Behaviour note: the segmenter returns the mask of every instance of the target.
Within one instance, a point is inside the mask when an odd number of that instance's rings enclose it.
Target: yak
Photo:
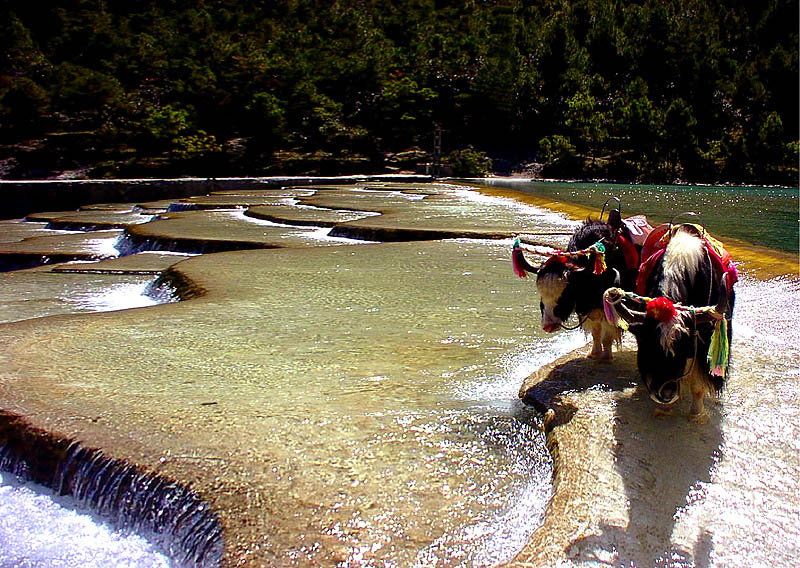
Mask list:
[[[643,261],[637,281],[636,294],[617,289],[607,290],[604,296],[607,318],[623,320],[622,326],[633,334],[637,343],[637,364],[640,376],[652,400],[657,403],[656,414],[668,414],[681,396],[682,384],[689,388],[692,398],[689,420],[703,424],[709,419],[703,403],[706,396],[718,396],[723,389],[730,356],[729,344],[732,328],[732,316],[735,299],[733,288],[738,276],[728,254],[719,242],[706,234],[704,228],[694,224],[682,224],[668,228],[659,238],[666,246],[658,247]],[[657,228],[651,236],[660,236]]]
[[[593,337],[593,345],[588,357],[597,360],[610,360],[612,356],[612,343],[621,341],[621,330],[608,322],[603,313],[603,293],[608,287],[618,286],[632,290],[636,277],[639,260],[638,250],[630,240],[630,234],[616,211],[612,211],[607,221],[588,219],[580,225],[571,237],[566,250],[553,253],[538,269],[527,262],[517,241],[512,254],[514,269],[518,276],[523,277],[529,272],[537,273],[536,285],[540,295],[541,324],[544,331],[550,333],[566,327],[565,323],[574,311],[578,317],[578,326]]]

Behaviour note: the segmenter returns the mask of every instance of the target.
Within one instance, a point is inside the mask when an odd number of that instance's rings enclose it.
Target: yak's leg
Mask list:
[[[621,339],[621,330],[617,327],[612,325],[604,320],[601,324],[602,336],[601,340],[602,346],[602,354],[600,358],[602,360],[609,361],[613,358],[612,347],[614,342],[620,343]]]
[[[603,336],[601,322],[595,318],[593,313],[590,313],[582,326],[585,331],[590,331],[592,338],[592,349],[587,358],[598,360],[603,359]]]
[[[591,330],[592,340],[592,349],[587,358],[594,359],[601,359],[603,354],[602,337],[601,331],[597,326],[592,326]]]
[[[704,407],[704,399],[708,391],[707,380],[703,375],[703,371],[695,366],[688,378],[690,389],[692,396],[692,403],[690,411],[689,420],[694,423],[703,424],[708,423],[709,416]]]
[[[596,360],[608,362],[613,358],[612,347],[614,341],[620,341],[620,330],[606,321],[604,314],[601,310],[594,310],[590,313],[589,318],[593,340],[593,348],[589,357]]]

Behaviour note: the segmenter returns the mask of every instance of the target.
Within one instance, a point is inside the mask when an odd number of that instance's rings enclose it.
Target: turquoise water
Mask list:
[[[699,212],[708,230],[715,235],[739,239],[750,243],[788,252],[798,252],[798,188],[758,187],[647,185],[515,181],[511,179],[485,180],[484,185],[512,189],[521,193],[594,208],[600,212],[608,197],[617,196],[621,200],[623,217],[644,213],[652,224],[667,222],[675,215],[689,211]]]

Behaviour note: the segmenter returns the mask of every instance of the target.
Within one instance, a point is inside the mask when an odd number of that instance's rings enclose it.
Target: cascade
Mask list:
[[[223,548],[220,522],[208,506],[190,489],[154,473],[106,455],[99,449],[89,448],[74,440],[70,441],[30,427],[20,418],[8,413],[0,413],[0,469],[52,489],[59,495],[70,495],[80,507],[93,511],[117,529],[128,530],[141,535],[181,566],[211,567],[219,565]]]

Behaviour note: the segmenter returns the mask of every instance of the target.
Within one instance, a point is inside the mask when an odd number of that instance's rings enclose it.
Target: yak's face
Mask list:
[[[642,379],[650,394],[651,399],[660,404],[670,405],[678,400],[680,393],[680,380],[690,370],[695,354],[695,347],[687,330],[683,329],[674,330],[649,318],[643,323],[633,324],[629,328],[636,338],[638,346],[637,357],[638,368]]]
[[[548,333],[557,331],[561,326],[562,322],[568,319],[575,307],[575,301],[567,291],[568,281],[566,269],[556,271],[540,272],[537,278],[537,286],[540,296],[540,308],[542,316],[542,329]]]
[[[563,263],[553,263],[553,266],[546,265],[537,275],[537,286],[540,296],[540,308],[542,315],[542,329],[547,332],[556,332],[571,315],[575,311],[584,316],[593,308],[602,308],[602,293],[606,288],[619,283],[619,273],[615,270],[608,270],[601,275],[596,275],[587,267]]]

